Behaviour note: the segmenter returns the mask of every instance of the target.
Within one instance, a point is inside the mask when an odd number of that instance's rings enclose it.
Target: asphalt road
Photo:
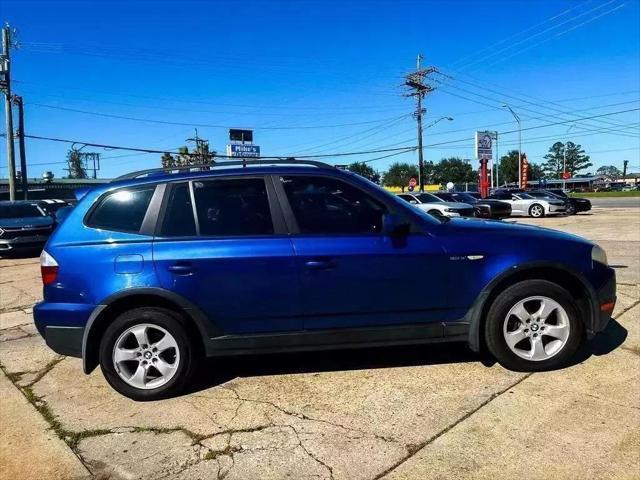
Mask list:
[[[605,197],[599,198],[589,198],[594,208],[640,208],[640,197]]]

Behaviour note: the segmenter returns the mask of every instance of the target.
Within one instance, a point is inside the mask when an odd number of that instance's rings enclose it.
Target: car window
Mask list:
[[[220,179],[204,181],[194,181],[193,185],[200,235],[207,236],[240,236],[273,234],[274,230],[265,183],[262,178],[245,178],[241,179]]]
[[[149,204],[155,189],[155,185],[151,187],[136,189],[122,189],[114,191],[102,198],[99,204],[93,211],[87,224],[92,227],[108,230],[131,232],[138,232],[141,226]]]
[[[378,233],[382,232],[382,217],[386,210],[383,205],[360,190],[344,182],[332,178],[300,176],[284,176],[280,179],[298,224],[301,233],[310,234],[347,234]]]
[[[435,203],[442,202],[443,200],[432,194],[428,193],[420,193],[415,196],[423,203]]]
[[[404,200],[408,202],[409,202],[413,201],[417,203],[414,197],[410,195],[399,195],[397,196]]]
[[[196,234],[196,228],[189,188],[187,183],[173,185],[170,193],[160,233],[161,236],[173,237],[176,236],[192,236]]]

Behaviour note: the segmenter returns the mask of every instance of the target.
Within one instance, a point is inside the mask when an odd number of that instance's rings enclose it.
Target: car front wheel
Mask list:
[[[544,280],[526,280],[509,287],[496,298],[489,310],[485,326],[485,335],[486,343],[490,351],[504,367],[519,371],[537,371],[554,369],[565,365],[578,349],[583,337],[583,324],[578,314],[578,309],[571,295],[566,290],[554,283]]]
[[[194,363],[194,352],[188,335],[180,316],[171,310],[153,307],[142,307],[133,309],[118,316],[105,332],[100,345],[100,363],[104,376],[112,387],[120,393],[135,400],[155,400],[175,395],[181,391],[191,376]]]
[[[545,213],[544,210],[543,206],[539,204],[533,204],[529,209],[529,215],[534,218],[538,218],[543,217]]]

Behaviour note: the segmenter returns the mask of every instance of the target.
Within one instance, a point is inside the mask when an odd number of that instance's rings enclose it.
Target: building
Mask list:
[[[67,200],[75,200],[74,193],[76,189],[96,186],[105,184],[110,182],[110,179],[53,179],[49,180],[34,178],[28,180],[28,200],[35,200],[53,198]],[[0,179],[0,200],[9,200],[9,179]],[[25,199],[19,181],[16,186],[16,199]]]

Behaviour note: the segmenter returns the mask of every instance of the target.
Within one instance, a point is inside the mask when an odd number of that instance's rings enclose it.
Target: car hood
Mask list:
[[[457,234],[464,234],[472,236],[483,235],[492,235],[520,237],[524,237],[530,239],[540,238],[575,241],[592,245],[592,243],[582,237],[553,229],[532,225],[516,223],[508,221],[493,220],[476,218],[452,218],[442,225],[449,228]]]
[[[9,219],[0,219],[0,227],[9,228],[23,228],[44,227],[49,226],[53,224],[53,219],[49,217],[42,216],[40,217],[11,218]]]
[[[429,204],[432,205],[438,205],[443,206],[449,208],[462,209],[466,209],[473,208],[470,204],[459,202],[449,202],[445,201],[443,202],[433,202]]]

